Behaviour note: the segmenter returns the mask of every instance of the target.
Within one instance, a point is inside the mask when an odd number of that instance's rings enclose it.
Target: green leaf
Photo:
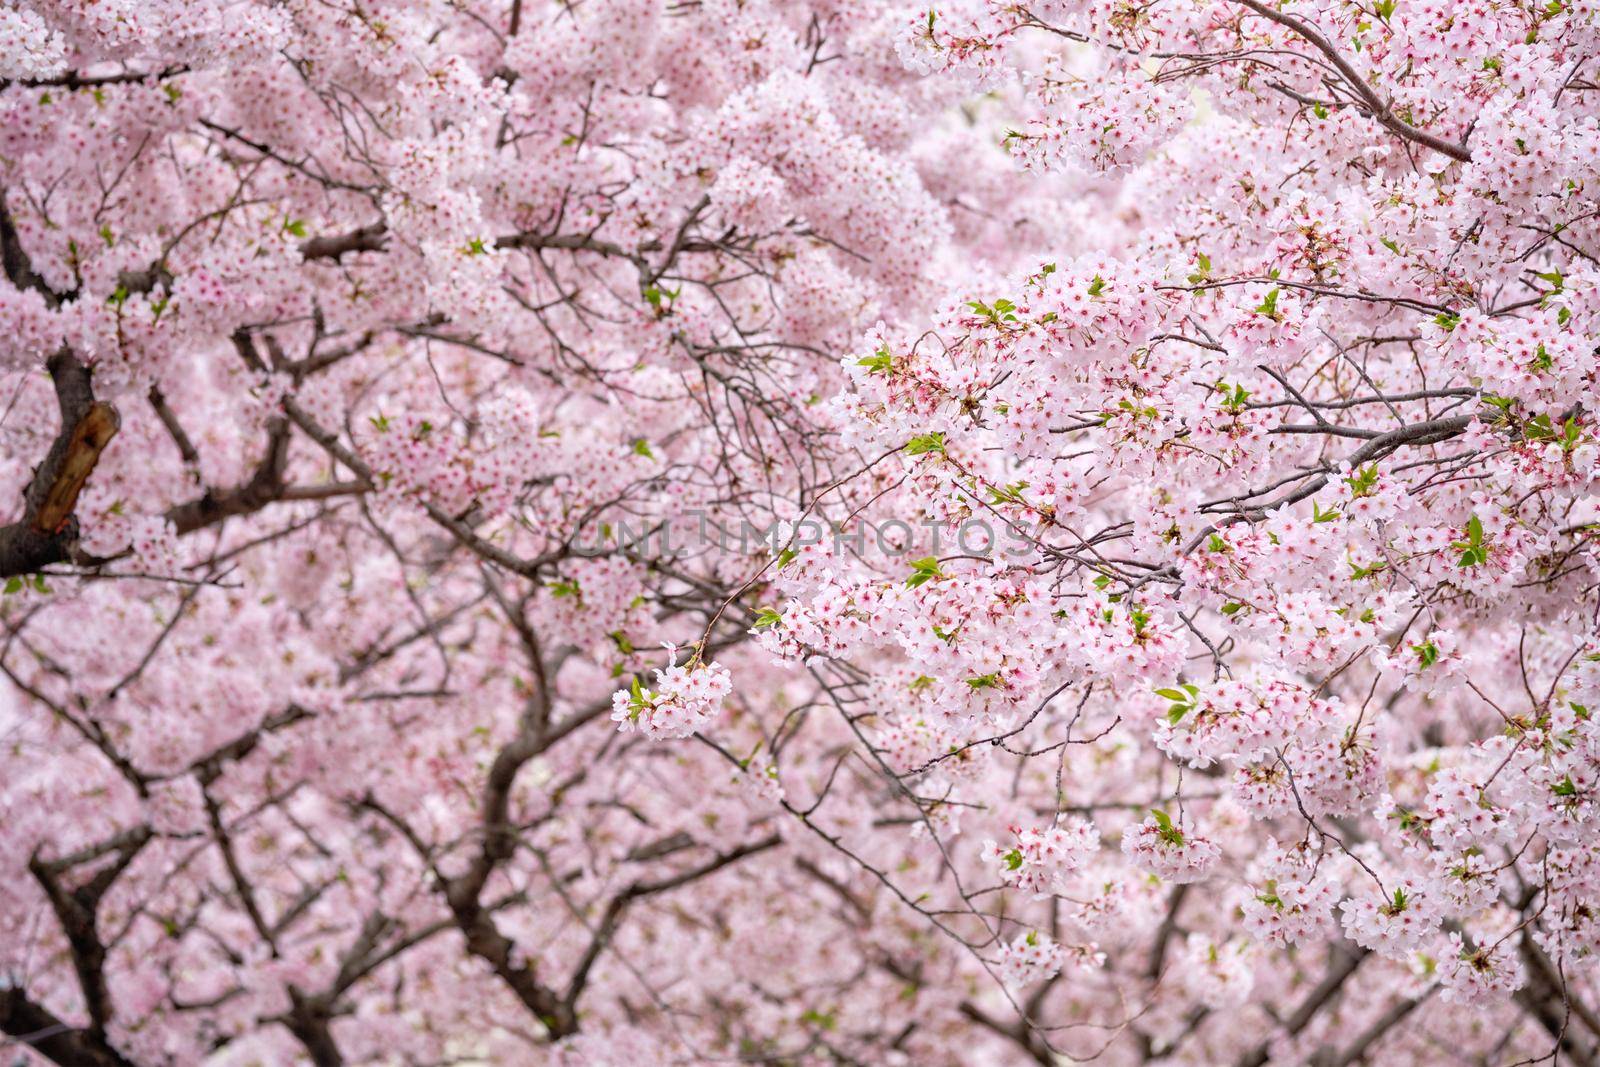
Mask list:
[[[1103,294],[1108,285],[1104,278],[1097,274],[1092,280],[1088,288],[1088,294],[1092,297],[1097,297]]]
[[[5,584],[4,591],[6,595],[12,595],[22,591],[24,587],[24,583],[22,577],[12,577]]]
[[[1378,475],[1378,466],[1374,463],[1360,469],[1351,477],[1344,479],[1346,485],[1350,488],[1353,497],[1359,498],[1371,495],[1375,489]]]
[[[1459,563],[1461,567],[1472,567],[1487,561],[1487,551],[1483,542],[1483,530],[1481,521],[1475,514],[1469,520],[1466,526],[1467,540],[1452,542],[1452,548],[1460,552]]]
[[[1136,635],[1143,635],[1151,618],[1148,612],[1136,604],[1129,604],[1129,618]]]
[[[1199,690],[1196,686],[1181,682],[1177,688],[1162,688],[1154,690],[1156,694],[1172,702],[1166,714],[1167,721],[1172,725],[1177,725],[1188,713],[1194,709]]]
[[[1023,492],[1030,484],[1026,481],[1018,481],[1003,488],[992,485],[988,487],[991,498],[990,503],[995,505],[1004,504],[1024,504]]]
[[[642,290],[642,294],[647,303],[659,314],[663,313],[663,301],[674,301],[681,293],[681,288],[676,290],[664,290],[655,285],[649,285]]]
[[[931,580],[944,577],[939,561],[936,557],[927,557],[912,561],[913,571],[906,581],[906,587],[917,588]]]
[[[758,630],[781,625],[782,621],[782,615],[776,608],[769,606],[763,606],[758,609],[753,628]]]
[[[634,440],[631,446],[631,450],[633,454],[646,458],[655,459],[654,454],[648,441],[642,437]]]
[[[1005,854],[1003,858],[1007,868],[1012,871],[1019,869],[1023,861],[1022,853],[1017,849],[1013,849]]]
[[[1157,824],[1158,834],[1162,840],[1168,844],[1176,846],[1184,844],[1185,836],[1181,830],[1174,825],[1170,817],[1163,811],[1159,809],[1152,809],[1151,814]]]
[[[857,365],[869,368],[869,374],[889,374],[892,369],[892,356],[887,348],[880,348],[872,355],[858,360]]]
[[[1276,320],[1280,317],[1277,306],[1280,290],[1276,287],[1268,291],[1261,304],[1254,308],[1255,312]]]
[[[1016,305],[1008,299],[1000,298],[991,306],[980,301],[969,301],[967,304],[974,312],[998,326],[1003,322],[1016,322],[1018,317],[1014,314]]]
[[[936,431],[915,436],[908,441],[906,447],[907,454],[913,456],[928,454],[945,454],[945,434],[941,431]]]
[[[1548,272],[1540,272],[1535,274],[1536,277],[1549,283],[1552,287],[1551,294],[1558,293],[1564,289],[1564,276],[1560,270],[1553,270]]]
[[[801,1014],[801,1021],[822,1030],[829,1031],[833,1030],[837,1025],[836,1015],[831,1011],[823,1013],[808,1009]]]

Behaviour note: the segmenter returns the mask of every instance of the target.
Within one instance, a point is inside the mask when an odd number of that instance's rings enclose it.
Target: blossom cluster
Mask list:
[[[947,0],[602,0],[544,5],[502,0],[16,0],[0,7],[0,779],[0,1043],[33,1063],[733,1062],[1233,1064],[1583,1061],[1600,1034],[1600,118],[1600,12],[1593,0]]]
[[[655,671],[655,689],[644,688],[636,679],[630,689],[620,690],[613,696],[611,718],[622,732],[636,731],[651,739],[677,739],[692,736],[714,721],[733,685],[728,669],[714,663],[702,663],[696,659],[683,666],[675,664]]]

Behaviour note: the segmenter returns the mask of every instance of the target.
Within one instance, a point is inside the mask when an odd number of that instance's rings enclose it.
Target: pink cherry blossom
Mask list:
[[[1600,17],[1595,0],[790,0],[8,0],[0,5],[0,881],[0,1059],[36,1065],[810,1064],[1586,1064],[1600,1056]]]

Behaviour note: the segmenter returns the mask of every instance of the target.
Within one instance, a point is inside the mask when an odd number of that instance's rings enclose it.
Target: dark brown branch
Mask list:
[[[1257,14],[1290,30],[1320,51],[1339,72],[1348,88],[1358,96],[1366,110],[1383,126],[1402,138],[1427,147],[1462,162],[1471,162],[1471,154],[1465,145],[1452,142],[1412,125],[1395,115],[1390,104],[1381,99],[1376,92],[1317,28],[1290,14],[1285,13],[1259,0],[1236,0]]]
[[[61,425],[52,446],[24,492],[24,514],[22,520],[0,529],[0,579],[33,573],[49,565],[69,560],[77,546],[78,526],[74,512],[77,499],[107,445],[119,428],[119,416],[111,405],[95,401],[89,369],[64,347],[46,362],[56,390]],[[62,300],[34,271],[4,202],[0,199],[0,262],[7,278],[16,288],[38,291],[52,307]]]
[[[299,245],[302,257],[307,260],[332,259],[337,260],[347,253],[367,251],[382,251],[386,245],[387,237],[386,227],[381,223],[375,223],[344,234],[309,238]]]
[[[132,1063],[122,1056],[100,1036],[88,1030],[69,1026],[47,1009],[33,1002],[18,988],[0,988],[0,1031],[50,1060],[65,1067],[133,1067]]]
[[[1038,1063],[1051,1067],[1058,1061],[1037,1037],[1034,1031],[1020,1020],[1011,1026],[989,1015],[971,1002],[964,1001],[958,1006],[961,1014],[994,1033],[1013,1042]]]
[[[1413,1012],[1427,996],[1407,997],[1395,1003],[1358,1036],[1351,1046],[1340,1053],[1320,1056],[1312,1061],[1320,1067],[1324,1064],[1333,1067],[1348,1067],[1364,1061],[1372,1047]]]
[[[1284,1021],[1283,1030],[1292,1037],[1304,1029],[1317,1014],[1340,990],[1370,952],[1366,949],[1358,949],[1352,952],[1346,951],[1342,947],[1331,953],[1332,958],[1324,978],[1306,997],[1292,1014]],[[1238,1061],[1238,1067],[1263,1067],[1270,1057],[1269,1047],[1264,1042]]]
[[[341,1067],[345,1062],[344,1056],[332,1037],[330,1025],[333,1015],[329,1006],[321,997],[309,997],[291,986],[289,990],[292,1005],[285,1024],[306,1049],[315,1067]]]
[[[566,1006],[575,1013],[576,1004],[585,989],[590,971],[595,963],[609,945],[625,911],[638,900],[681,887],[733,864],[744,858],[770,849],[781,843],[781,837],[776,833],[717,855],[703,864],[663,879],[647,882],[636,882],[625,889],[609,902],[590,943],[574,972],[564,998]]]
[[[1177,928],[1178,915],[1189,888],[1187,883],[1176,884],[1168,898],[1166,915],[1157,931],[1146,970],[1146,977],[1153,982],[1159,978],[1163,969],[1169,943]]]
[[[102,1045],[106,1045],[106,1028],[113,1015],[113,1003],[105,975],[106,948],[98,929],[98,907],[104,894],[150,840],[152,835],[145,826],[111,840],[107,848],[48,862],[36,855],[28,862],[29,870],[45,892],[67,941],[89,1019],[85,1038]],[[98,860],[106,854],[115,856],[114,860],[76,888],[68,888],[63,880],[75,867]]]
[[[89,369],[64,349],[51,358],[48,365],[55,387],[61,418],[60,430],[24,493],[24,517],[19,521],[0,529],[0,578],[35,573],[48,565],[69,561],[76,549],[79,528],[74,512],[78,497],[121,422],[114,407],[94,400]]]
[[[180,536],[236,516],[251,514],[282,498],[287,487],[284,478],[288,455],[289,427],[285,418],[274,418],[269,422],[266,452],[250,479],[242,485],[226,490],[207,490],[197,499],[170,509],[166,514]]]
[[[7,278],[19,289],[31,289],[40,293],[52,308],[60,302],[60,296],[47,286],[42,279],[33,271],[30,259],[22,247],[19,234],[4,203],[0,199],[0,263]]]
[[[1593,1016],[1571,993],[1555,965],[1525,934],[1520,948],[1526,965],[1527,983],[1515,993],[1515,1000],[1546,1032],[1556,1044],[1555,1060],[1569,1061],[1576,1067],[1595,1067],[1600,1061],[1600,1052],[1593,1043],[1580,1041],[1581,1031],[1571,1025],[1574,1014],[1585,1019],[1586,1024],[1593,1025]]]
[[[135,71],[106,75],[86,75],[78,71],[71,71],[50,77],[12,80],[0,80],[0,91],[14,87],[31,88],[61,88],[69,91],[110,85],[152,81],[161,81],[187,72],[188,68],[184,66],[171,66],[158,71],[139,72]]]

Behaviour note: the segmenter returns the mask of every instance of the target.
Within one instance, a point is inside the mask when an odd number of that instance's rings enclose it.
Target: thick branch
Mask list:
[[[100,1036],[90,1031],[69,1026],[47,1009],[33,1002],[18,988],[0,988],[0,1031],[63,1067],[132,1067],[131,1061],[124,1058]]]
[[[233,488],[224,490],[207,490],[197,499],[170,509],[166,514],[180,536],[236,516],[251,514],[282,498],[287,486],[284,479],[288,456],[289,428],[286,419],[276,418],[269,423],[266,452],[249,481]]]
[[[608,946],[626,910],[638,900],[677,888],[709,875],[742,859],[774,847],[781,843],[781,838],[775,833],[759,840],[719,854],[705,863],[670,877],[650,882],[635,882],[610,901],[587,949],[574,972],[565,997],[568,1008],[573,1010],[586,985],[591,968]]]
[[[1588,1021],[1593,1017],[1572,995],[1559,973],[1546,955],[1525,934],[1521,948],[1526,967],[1527,982],[1515,995],[1515,1000],[1546,1032],[1556,1043],[1555,1058],[1563,1062],[1569,1061],[1576,1067],[1595,1067],[1600,1061],[1600,1053],[1592,1043],[1581,1040],[1582,1029],[1573,1025],[1574,1013]]]
[[[70,558],[76,546],[78,530],[74,512],[77,499],[104,450],[119,428],[119,417],[113,406],[95,401],[89,369],[64,347],[46,363],[55,387],[60,415],[60,428],[52,446],[24,492],[24,515],[20,521],[0,529],[0,579],[34,572]],[[9,281],[18,288],[38,291],[52,307],[62,299],[36,274],[6,207],[0,200],[0,262]]]
[[[1361,100],[1368,112],[1383,126],[1402,138],[1424,146],[1462,162],[1471,162],[1471,154],[1465,145],[1452,142],[1412,125],[1395,115],[1389,103],[1385,102],[1317,28],[1290,14],[1285,13],[1259,0],[1236,0],[1257,14],[1290,30],[1320,51],[1339,72],[1347,85]]]
[[[964,1016],[988,1030],[1015,1043],[1036,1062],[1051,1067],[1057,1062],[1055,1057],[1039,1040],[1033,1030],[1022,1021],[1009,1025],[991,1016],[969,1001],[963,1001],[958,1008]]]
[[[0,578],[30,573],[71,558],[77,544],[78,526],[74,512],[79,495],[121,422],[113,406],[94,400],[89,370],[65,349],[51,358],[48,365],[56,390],[62,425],[45,459],[36,470],[24,494],[25,510],[22,520],[0,529]]]
[[[29,869],[46,894],[68,944],[90,1022],[85,1034],[97,1042],[105,1044],[107,1026],[113,1014],[112,1000],[105,976],[106,948],[98,930],[98,906],[104,894],[152,837],[148,828],[141,827],[113,840],[108,850],[116,859],[75,889],[68,889],[62,879],[75,867],[98,859],[105,853],[97,852],[50,862],[36,856],[29,861]]]
[[[1292,1036],[1303,1030],[1318,1013],[1340,990],[1370,952],[1367,948],[1348,952],[1341,948],[1332,952],[1328,970],[1323,979],[1306,997],[1295,1011],[1284,1021],[1283,1030]],[[1270,1057],[1269,1045],[1263,1043],[1238,1061],[1238,1067],[1263,1067]]]

